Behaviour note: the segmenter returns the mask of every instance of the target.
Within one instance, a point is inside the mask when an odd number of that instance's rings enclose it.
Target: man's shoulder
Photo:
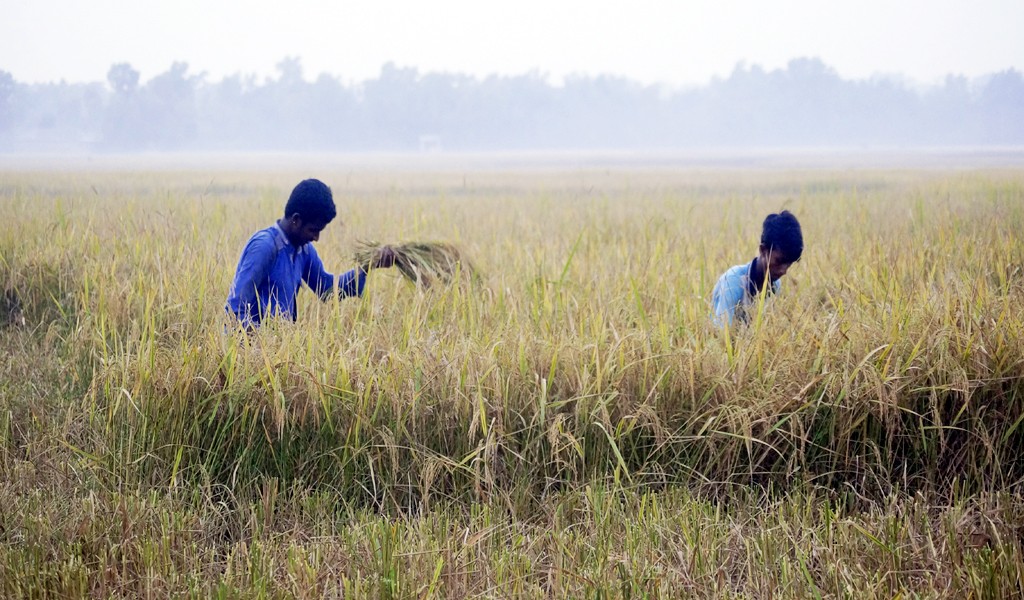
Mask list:
[[[730,285],[741,282],[742,278],[746,277],[749,272],[749,264],[741,264],[732,267],[725,271],[718,279],[718,285]]]
[[[278,245],[278,236],[276,226],[271,226],[257,231],[251,235],[247,243],[248,246],[255,246],[270,249],[276,249]]]
[[[280,228],[275,224],[256,231],[251,237],[254,238],[261,237],[259,238],[275,239]]]

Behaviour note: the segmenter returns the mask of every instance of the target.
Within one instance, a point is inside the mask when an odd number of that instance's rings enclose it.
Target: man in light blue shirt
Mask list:
[[[796,217],[787,210],[777,214],[771,214],[764,220],[758,256],[749,263],[732,267],[721,276],[715,286],[712,295],[712,322],[723,329],[736,321],[747,322],[749,309],[762,292],[770,295],[779,292],[781,277],[785,275],[791,265],[800,260],[803,249],[803,241],[801,227]],[[770,280],[770,286],[765,285]]]
[[[393,267],[395,257],[392,248],[384,247],[370,264],[359,266],[337,277],[326,271],[312,243],[318,240],[321,232],[337,215],[330,188],[317,179],[306,179],[294,188],[285,207],[284,217],[271,226],[255,233],[248,241],[240,258],[226,304],[226,311],[235,317],[242,328],[249,330],[259,326],[266,317],[275,316],[296,320],[296,295],[303,282],[325,301],[333,294],[335,287],[341,297],[362,295],[368,269]]]

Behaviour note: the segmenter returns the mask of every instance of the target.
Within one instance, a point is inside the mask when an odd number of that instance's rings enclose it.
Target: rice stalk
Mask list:
[[[439,282],[446,285],[459,278],[468,280],[476,277],[476,272],[472,264],[458,248],[450,243],[438,242],[408,242],[389,246],[395,254],[395,266],[404,277],[413,283],[424,288],[428,288]],[[361,241],[354,255],[355,262],[361,265],[371,265],[380,255],[386,245],[371,241]]]

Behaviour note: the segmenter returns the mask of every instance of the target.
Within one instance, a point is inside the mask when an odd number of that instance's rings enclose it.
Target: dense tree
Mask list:
[[[16,84],[12,75],[5,71],[0,70],[0,134],[7,132],[13,125],[14,122],[13,105]],[[4,139],[0,137],[0,144],[3,144]]]
[[[158,75],[148,82],[142,94],[144,122],[141,126],[142,135],[149,144],[156,147],[177,149],[187,147],[194,139],[197,132],[197,115],[195,95],[195,87],[201,82],[202,76],[189,75],[187,62],[174,62],[167,72]]]
[[[1004,144],[1021,143],[1024,139],[1024,79],[1019,71],[1011,69],[993,75],[981,92],[979,103],[984,116],[983,137],[987,141]]]
[[[115,94],[122,96],[128,96],[132,94],[136,91],[138,84],[140,75],[139,71],[133,69],[129,63],[117,63],[112,65],[107,75],[107,80]]]
[[[142,145],[144,139],[141,134],[141,129],[145,123],[137,95],[140,73],[128,63],[116,63],[108,70],[107,81],[113,93],[106,110],[102,130],[104,143],[109,146],[125,149],[134,149]]]
[[[411,150],[442,147],[450,150],[531,149],[844,146],[1024,144],[1024,76],[1012,69],[974,80],[951,75],[941,84],[919,92],[892,76],[846,81],[818,58],[797,58],[775,71],[740,63],[727,77],[715,79],[703,87],[673,90],[609,76],[571,76],[557,86],[536,70],[522,75],[478,78],[455,73],[428,73],[388,62],[374,79],[352,83],[324,73],[309,81],[299,58],[287,57],[278,63],[276,76],[261,81],[252,75],[236,74],[214,83],[190,72],[186,63],[178,62],[146,83],[129,63],[112,64],[105,84],[20,84],[8,73],[0,71],[0,140],[13,148],[56,148],[97,143],[107,149],[336,150]]]

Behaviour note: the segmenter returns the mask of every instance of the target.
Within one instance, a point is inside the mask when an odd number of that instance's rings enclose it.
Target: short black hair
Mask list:
[[[297,213],[303,221],[319,222],[325,225],[334,219],[337,213],[331,189],[325,184],[319,180],[311,178],[301,181],[292,191],[285,208],[285,218]]]
[[[769,214],[764,220],[761,238],[761,246],[781,252],[786,262],[795,262],[800,259],[803,249],[803,240],[801,226],[795,215],[784,209],[782,212]]]

